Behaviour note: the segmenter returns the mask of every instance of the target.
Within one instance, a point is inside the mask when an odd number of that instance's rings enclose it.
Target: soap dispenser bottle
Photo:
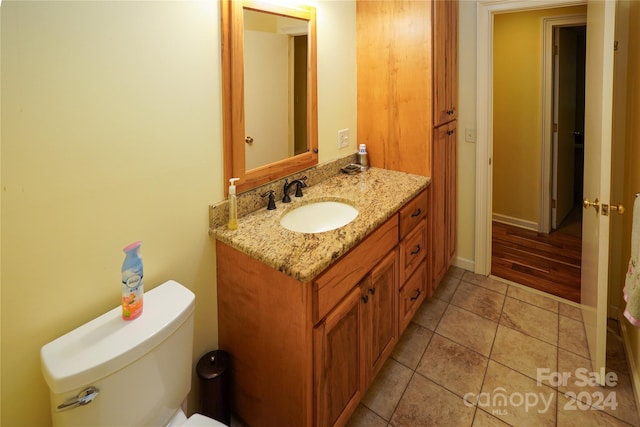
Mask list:
[[[239,178],[231,178],[228,192],[228,201],[229,213],[228,225],[228,229],[233,230],[238,229],[237,214],[237,205],[236,190],[235,181],[239,181]]]
[[[143,310],[143,264],[139,253],[139,249],[142,243],[140,240],[127,246],[123,250],[126,254],[121,268],[122,276],[122,318],[125,320],[132,320],[140,316]]]

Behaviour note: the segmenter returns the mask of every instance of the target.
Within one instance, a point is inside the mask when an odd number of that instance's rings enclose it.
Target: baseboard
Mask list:
[[[634,355],[630,344],[629,333],[629,325],[626,319],[621,315],[618,320],[620,326],[624,347],[629,369],[631,381],[636,403],[636,408],[640,408],[640,365],[632,362],[634,360],[633,356],[640,356],[640,355]]]
[[[501,223],[535,231],[538,231],[538,223],[536,222],[526,220],[512,217],[495,213],[492,214],[492,220]]]
[[[453,260],[452,264],[456,267],[464,269],[473,272],[475,272],[475,261],[473,260],[466,259],[461,257],[457,257]]]

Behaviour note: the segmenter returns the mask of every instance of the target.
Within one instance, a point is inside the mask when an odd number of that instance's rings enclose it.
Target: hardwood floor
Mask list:
[[[546,234],[500,223],[492,222],[492,274],[575,302],[580,302],[581,237],[574,234],[563,233],[557,231],[550,234]]]

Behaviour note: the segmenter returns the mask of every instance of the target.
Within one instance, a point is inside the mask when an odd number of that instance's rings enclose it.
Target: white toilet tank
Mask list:
[[[42,374],[49,385],[53,426],[164,426],[176,414],[190,389],[191,382],[194,305],[195,296],[191,291],[174,281],[168,281],[144,294],[144,311],[139,318],[129,321],[122,320],[120,306],[41,347]],[[79,395],[89,395],[90,403],[59,409],[77,399]],[[91,401],[93,388],[98,392]]]

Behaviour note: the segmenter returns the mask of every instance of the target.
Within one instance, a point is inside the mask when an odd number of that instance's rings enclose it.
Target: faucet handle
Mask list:
[[[267,210],[275,210],[276,208],[275,199],[275,195],[274,190],[269,190],[261,195],[262,199],[263,198],[268,196],[268,201]]]

